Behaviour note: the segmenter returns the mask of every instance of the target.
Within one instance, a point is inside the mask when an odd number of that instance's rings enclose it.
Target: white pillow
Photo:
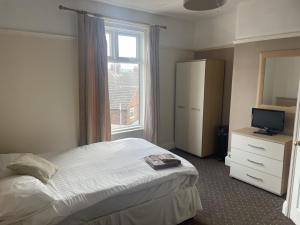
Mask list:
[[[19,153],[11,153],[9,154],[0,154],[0,179],[5,177],[13,175],[14,173],[6,167],[10,164],[10,163],[19,157],[20,157],[21,154]]]
[[[41,181],[45,183],[47,183],[51,178],[57,171],[57,166],[47,160],[36,155],[29,153],[25,153],[27,154],[23,154],[14,161],[10,163],[7,167],[7,168],[11,169],[14,173],[22,175],[29,175],[35,177]]]
[[[0,179],[0,224],[2,220],[7,224],[14,223],[18,221],[31,214],[44,209],[50,205],[52,201],[51,195],[46,185],[45,185],[35,178],[30,176],[11,176]]]

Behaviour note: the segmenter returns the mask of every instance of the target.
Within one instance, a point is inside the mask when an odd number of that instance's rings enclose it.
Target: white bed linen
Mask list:
[[[154,213],[157,209],[163,210],[163,207],[172,208],[172,209],[181,208],[185,209],[183,213],[180,214],[187,216],[195,212],[193,209],[201,210],[202,208],[197,188],[195,186],[189,187],[188,183],[189,177],[180,177],[180,178],[163,183],[140,191],[128,194],[115,196],[107,199],[85,209],[81,210],[62,221],[58,225],[87,225],[91,221],[98,220],[99,217],[101,222],[106,217],[115,219],[117,213],[117,219],[119,219],[119,215],[122,214],[122,219],[127,212],[132,214],[126,215],[131,217],[130,222],[133,218],[135,215],[135,220],[142,219],[140,220],[148,221],[154,218],[156,224],[158,218],[151,216],[150,213]],[[189,190],[193,188],[193,195],[194,199],[188,198],[190,193],[180,199],[178,205],[168,205],[168,202],[161,203],[161,199],[169,198],[176,195],[181,192]],[[149,213],[148,220],[142,216],[143,214],[139,213],[143,205],[153,202],[151,205],[155,205],[156,201],[160,202],[151,210],[147,206],[145,210]],[[171,221],[175,219],[176,215],[181,215],[179,214],[165,215],[163,216],[172,218]],[[127,224],[125,220],[120,223],[112,223],[112,225],[116,225]],[[140,210],[138,212],[134,211],[136,207]],[[185,217],[185,220],[194,216]],[[133,224],[140,224],[141,222],[137,223],[130,223]],[[187,215],[186,210],[190,212]]]
[[[65,225],[131,225],[176,225],[188,219],[195,217],[199,211],[202,209],[198,191],[196,186],[183,189],[176,192],[172,192],[165,196],[158,199],[151,200],[141,204],[119,211],[110,214],[105,216],[99,217],[88,222],[77,223],[69,223]]]
[[[21,220],[25,218],[29,215],[47,207],[52,200],[51,196],[47,193],[48,189],[41,181],[31,176],[7,176],[7,177],[0,179],[0,222],[2,225],[1,221],[6,224],[13,223],[17,220]]]
[[[62,221],[66,217],[107,199],[116,197],[121,195],[125,196],[154,187],[158,189],[164,183],[170,183],[168,188],[162,188],[162,192],[157,191],[157,194],[164,195],[176,189],[194,186],[197,180],[198,174],[195,168],[187,161],[181,158],[182,162],[182,166],[158,171],[154,170],[144,162],[143,157],[152,154],[157,154],[164,153],[167,151],[141,139],[123,139],[118,141],[108,142],[104,142],[76,148],[72,150],[57,154],[45,154],[44,157],[56,164],[59,168],[58,172],[46,186],[48,188],[47,192],[51,194],[52,200],[49,204],[49,207],[42,211],[29,216],[17,224],[27,225],[56,224]],[[179,184],[175,181],[182,179],[185,181]]]

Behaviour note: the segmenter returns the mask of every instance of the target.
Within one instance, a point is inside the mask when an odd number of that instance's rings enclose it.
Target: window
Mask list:
[[[127,58],[136,59],[137,57],[137,37],[133,36],[123,35],[118,35],[118,56],[123,58]]]
[[[106,33],[107,47],[107,54],[109,58],[111,55],[111,37],[110,33]]]
[[[108,65],[109,94],[110,98],[110,109],[112,128],[112,133],[134,129],[139,129],[143,127],[144,105],[144,71],[145,65],[144,59],[145,31],[137,29],[121,29],[117,27],[107,25],[106,30]]]
[[[135,118],[135,109],[133,106],[131,109],[130,107],[129,114],[129,118],[132,120],[136,119]]]

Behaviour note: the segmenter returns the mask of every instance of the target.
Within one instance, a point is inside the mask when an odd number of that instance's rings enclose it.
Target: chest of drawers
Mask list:
[[[292,144],[292,136],[280,135],[268,136],[259,134],[255,134],[252,132],[256,129],[248,128],[238,130],[234,131],[233,130],[231,142],[231,153],[230,176],[271,192],[280,195],[286,194]]]

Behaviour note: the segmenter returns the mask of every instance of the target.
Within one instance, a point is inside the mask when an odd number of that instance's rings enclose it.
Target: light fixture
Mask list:
[[[184,8],[189,9],[187,10],[197,11],[201,11],[214,9],[218,8],[222,6],[226,3],[226,0],[184,0]]]

